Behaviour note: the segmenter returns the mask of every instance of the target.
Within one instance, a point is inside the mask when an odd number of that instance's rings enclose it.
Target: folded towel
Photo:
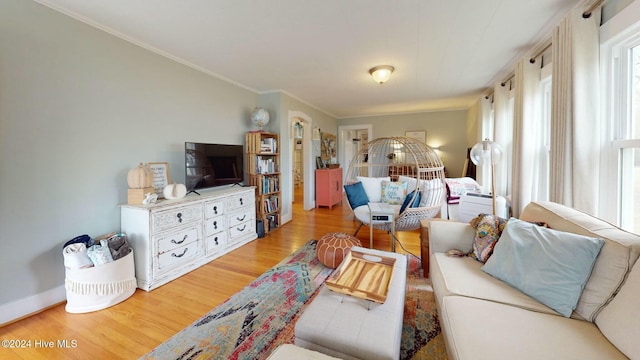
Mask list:
[[[119,259],[127,255],[131,250],[126,238],[125,234],[119,233],[111,236],[107,239],[108,244],[112,257],[114,261]]]
[[[79,269],[84,268],[93,267],[94,265],[92,261],[89,257],[87,253],[87,248],[83,242],[79,242],[70,244],[64,247],[63,252],[64,264],[66,268],[71,269]]]
[[[90,247],[87,251],[89,257],[95,266],[102,265],[113,261],[113,259],[109,249],[107,239],[102,239],[99,245],[97,244]]]

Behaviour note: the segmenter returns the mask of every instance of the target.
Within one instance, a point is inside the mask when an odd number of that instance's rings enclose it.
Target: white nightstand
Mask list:
[[[490,194],[469,193],[461,195],[459,205],[459,218],[456,220],[463,222],[467,222],[476,217],[481,213],[488,214],[493,214],[492,196]],[[507,218],[508,214],[508,210],[505,197],[500,196],[496,196],[496,215],[503,218]]]

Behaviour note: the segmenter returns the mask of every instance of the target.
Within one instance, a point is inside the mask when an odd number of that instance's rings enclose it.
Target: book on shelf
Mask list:
[[[269,193],[273,193],[279,191],[279,178],[277,177],[263,177],[262,180],[261,188],[261,192],[264,194]]]
[[[270,231],[271,230],[277,228],[279,225],[278,215],[274,214],[272,214],[266,216],[267,221],[267,225]]]
[[[270,153],[276,153],[277,151],[277,140],[274,138],[265,138],[261,140],[260,149],[261,152]]]
[[[257,173],[261,174],[274,173],[278,172],[278,166],[274,160],[273,158],[264,158],[258,155],[257,160]]]
[[[272,196],[265,199],[264,200],[264,208],[266,213],[271,213],[277,211],[279,208],[279,197],[277,196]]]

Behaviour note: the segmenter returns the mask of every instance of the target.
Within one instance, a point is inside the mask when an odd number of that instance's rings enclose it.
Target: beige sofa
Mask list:
[[[453,257],[446,254],[447,250],[454,249],[471,252],[475,231],[469,224],[445,221],[433,221],[429,226],[430,274],[449,359],[493,359],[640,359],[640,260],[640,236],[626,232],[608,223],[579,211],[549,201],[528,204],[519,219],[527,221],[546,223],[552,229],[604,239],[604,243],[597,256],[575,309],[570,318],[563,316],[529,296],[481,270],[483,263],[469,257]]]

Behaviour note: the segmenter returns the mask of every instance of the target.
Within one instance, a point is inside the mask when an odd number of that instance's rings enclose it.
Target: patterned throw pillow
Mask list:
[[[382,192],[381,201],[388,204],[395,205],[399,205],[403,203],[406,197],[407,193],[407,182],[400,182],[382,181]]]
[[[473,247],[473,254],[471,256],[484,263],[488,260],[507,223],[508,220],[500,217],[488,214],[481,214],[470,221],[470,225],[475,228],[475,235]]]

